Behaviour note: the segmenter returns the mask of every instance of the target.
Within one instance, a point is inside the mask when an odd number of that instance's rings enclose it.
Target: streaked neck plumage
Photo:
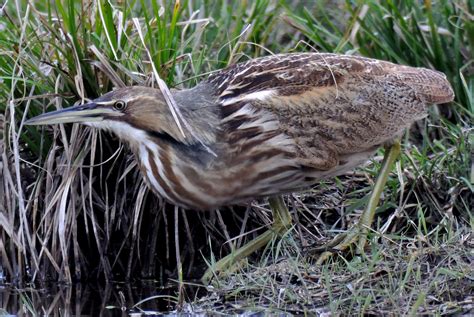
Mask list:
[[[132,137],[118,133],[119,137],[126,140],[135,154],[148,184],[156,193],[173,203],[183,207],[207,210],[238,202],[248,201],[255,196],[256,190],[262,195],[272,195],[283,189],[276,185],[281,178],[288,183],[288,190],[301,180],[301,174],[295,173],[300,167],[292,161],[293,142],[287,137],[275,131],[275,124],[269,122],[263,125],[261,120],[250,121],[246,124],[249,131],[258,129],[258,133],[233,140],[231,131],[233,125],[232,121],[249,115],[249,111],[246,107],[229,115],[224,108],[233,106],[220,104],[218,98],[211,93],[216,90],[209,83],[202,83],[192,89],[172,92],[174,97],[184,118],[192,127],[192,132],[185,129],[186,137],[183,137],[174,120],[170,111],[159,122],[168,122],[165,132],[156,122],[154,131],[140,122],[131,122],[131,128],[122,132]],[[261,182],[263,187],[259,188],[260,181],[266,174],[275,175],[275,184]],[[251,116],[256,114],[250,111]],[[279,144],[280,148],[274,144]]]

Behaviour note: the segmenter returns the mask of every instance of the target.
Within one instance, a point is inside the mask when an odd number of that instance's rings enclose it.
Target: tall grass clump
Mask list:
[[[375,232],[429,236],[435,230],[443,240],[455,236],[458,228],[473,228],[472,123],[474,88],[473,64],[474,28],[472,3],[468,1],[344,1],[279,1],[275,0],[233,1],[190,0],[186,1],[57,1],[11,2],[0,8],[0,111],[3,116],[0,146],[0,282],[17,283],[55,281],[70,282],[98,277],[104,280],[177,277],[176,262],[183,263],[186,276],[199,275],[205,268],[204,258],[209,259],[212,251],[225,253],[244,241],[243,233],[270,223],[268,209],[263,202],[206,213],[186,212],[168,205],[147,189],[129,152],[113,137],[78,125],[42,127],[23,126],[26,118],[96,97],[117,87],[136,85],[156,86],[159,78],[175,89],[193,86],[211,72],[235,62],[272,53],[310,51],[356,54],[410,65],[434,68],[446,74],[456,93],[456,102],[433,109],[430,118],[418,124],[405,135],[406,150],[391,177],[379,213],[384,221],[375,225]],[[361,207],[380,162],[377,157],[373,163],[335,182],[323,183],[308,193],[289,197],[297,221],[296,228],[301,244],[318,236],[317,232],[337,228],[344,230]],[[239,233],[237,241],[223,243]]]
[[[115,138],[80,126],[29,127],[22,124],[25,118],[98,96],[117,87],[132,85],[157,85],[157,75],[170,86],[178,88],[193,85],[209,72],[236,61],[243,55],[254,57],[262,54],[262,47],[249,42],[278,41],[279,33],[268,27],[276,23],[275,16],[281,6],[271,1],[261,0],[249,4],[205,1],[138,1],[116,4],[106,1],[90,2],[64,1],[29,3],[9,2],[2,9],[0,42],[1,98],[0,109],[5,116],[2,145],[2,200],[0,226],[3,277],[7,280],[16,282],[53,280],[70,282],[92,277],[129,279],[133,277],[164,277],[176,268],[173,241],[182,235],[181,244],[193,241],[193,230],[206,242],[205,227],[212,229],[223,225],[221,214],[210,213],[192,216],[206,225],[196,229],[190,226],[187,214],[181,211],[164,213],[165,203],[150,193],[141,178],[132,157]],[[189,260],[190,264],[201,255],[192,244],[182,252],[183,261]],[[217,229],[212,237],[217,245],[230,236]],[[179,217],[179,232],[174,232],[173,216]]]

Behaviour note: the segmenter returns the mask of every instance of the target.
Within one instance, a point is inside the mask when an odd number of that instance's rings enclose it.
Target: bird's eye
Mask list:
[[[119,111],[121,111],[125,110],[125,109],[127,105],[125,101],[119,100],[114,103],[114,108]]]

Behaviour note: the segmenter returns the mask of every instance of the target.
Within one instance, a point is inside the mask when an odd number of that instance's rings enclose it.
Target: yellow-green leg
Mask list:
[[[291,225],[291,216],[281,196],[269,198],[269,202],[272,212],[274,220],[272,228],[240,248],[223,258],[207,269],[201,280],[204,284],[208,284],[213,276],[218,274],[223,271],[228,269],[240,260],[245,258],[259,249],[266,246],[274,237],[283,235]]]
[[[356,244],[358,252],[362,252],[366,242],[368,230],[370,229],[374,218],[376,208],[378,204],[389,174],[393,165],[400,153],[400,141],[396,140],[386,151],[384,157],[381,168],[378,175],[372,192],[366,207],[363,212],[359,221],[350,231],[336,236],[333,240],[321,248],[318,247],[319,250],[329,250],[322,253],[318,259],[318,265],[326,260],[335,252],[346,250],[348,248],[352,245]]]

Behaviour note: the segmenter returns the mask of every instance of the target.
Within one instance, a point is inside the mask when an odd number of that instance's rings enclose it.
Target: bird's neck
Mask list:
[[[217,100],[212,92],[212,88],[206,84],[199,84],[193,88],[185,90],[173,91],[172,95],[177,105],[177,111],[181,112],[177,116],[181,129],[179,128],[175,118],[173,118],[176,128],[180,130],[179,137],[175,140],[187,145],[192,145],[198,143],[210,145],[215,144],[219,120],[219,110],[217,107]]]
[[[200,145],[204,147],[212,147],[216,140],[219,117],[217,103],[207,87],[203,85],[199,85],[194,88],[188,90],[172,91],[172,96],[174,100],[173,106],[166,104],[164,100],[158,108],[155,103],[141,105],[143,110],[135,113],[128,118],[128,122],[117,120],[104,121],[100,127],[107,130],[111,130],[123,140],[136,152],[142,144],[163,143],[169,144],[178,149],[189,147],[196,151],[196,145]],[[146,98],[142,103],[146,103]]]
[[[206,86],[201,84],[191,89],[171,92],[180,112],[178,117],[184,135],[179,129],[170,109],[163,121],[167,125],[165,129],[159,126],[152,132],[148,131],[144,134],[144,138],[137,138],[142,141],[132,144],[131,148],[135,154],[141,170],[148,184],[156,193],[177,205],[202,209],[208,209],[218,204],[212,196],[207,196],[206,192],[213,183],[203,182],[203,175],[204,171],[212,174],[213,168],[217,153],[216,147],[219,124],[219,113],[216,99],[212,94],[212,90]]]

